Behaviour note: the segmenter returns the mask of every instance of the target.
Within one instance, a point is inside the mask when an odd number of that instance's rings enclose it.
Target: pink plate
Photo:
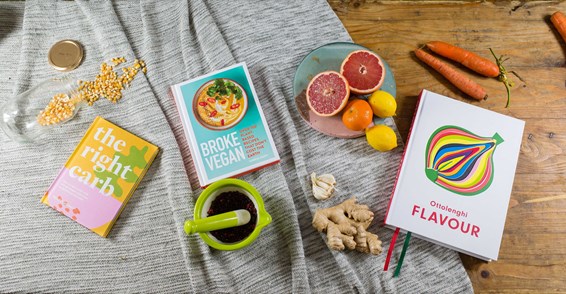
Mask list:
[[[370,50],[362,46],[354,43],[337,42],[324,45],[312,51],[303,58],[296,71],[293,81],[293,94],[295,98],[296,107],[302,118],[310,127],[324,134],[335,137],[342,138],[357,138],[365,135],[364,131],[353,131],[346,128],[342,122],[342,112],[332,117],[320,117],[310,110],[306,98],[306,89],[311,79],[319,73],[328,70],[340,71],[341,63],[348,54],[356,50]],[[396,84],[391,70],[386,61],[381,58],[384,64],[385,74],[384,81],[380,89],[390,93],[394,98],[396,95]],[[382,124],[385,119],[374,117],[373,124]]]

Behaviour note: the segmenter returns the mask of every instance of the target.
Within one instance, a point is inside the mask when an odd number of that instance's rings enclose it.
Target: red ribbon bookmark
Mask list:
[[[397,228],[396,229],[392,237],[385,262],[384,269],[384,271],[388,271],[388,269],[390,261],[395,244],[397,238],[400,230],[401,229]]]

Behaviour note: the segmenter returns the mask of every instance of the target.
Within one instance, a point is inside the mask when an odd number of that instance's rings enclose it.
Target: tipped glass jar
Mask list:
[[[78,91],[78,80],[68,75],[61,77],[48,79],[43,81],[24,92],[10,99],[0,106],[0,127],[8,137],[15,141],[23,143],[30,143],[35,141],[54,127],[62,124],[70,120],[77,114],[79,110],[85,103]]]

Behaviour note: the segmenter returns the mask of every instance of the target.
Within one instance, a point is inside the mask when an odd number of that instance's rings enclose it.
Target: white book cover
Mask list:
[[[416,110],[403,159],[385,219],[386,225],[410,232],[415,236],[485,260],[497,260],[515,173],[525,122],[520,120],[449,98],[423,89]]]

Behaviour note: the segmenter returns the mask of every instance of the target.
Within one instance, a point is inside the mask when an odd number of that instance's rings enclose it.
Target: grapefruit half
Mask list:
[[[357,50],[350,53],[344,60],[341,66],[340,73],[345,77],[349,84],[350,89],[353,93],[362,95],[369,94],[378,90],[383,83],[385,76],[385,71],[383,61],[373,52],[366,50]]]
[[[317,115],[326,117],[335,115],[343,109],[348,101],[350,93],[350,89],[346,78],[336,71],[326,71],[318,74],[312,78],[308,85],[306,92],[307,101],[310,109]]]

